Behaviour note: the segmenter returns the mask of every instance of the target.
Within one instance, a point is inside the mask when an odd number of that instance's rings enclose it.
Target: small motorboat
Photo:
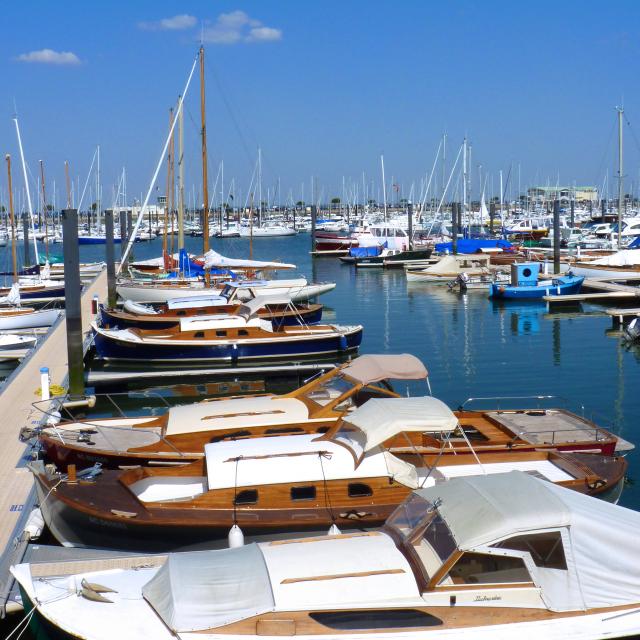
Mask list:
[[[0,351],[19,349],[31,348],[36,345],[38,340],[37,336],[10,334],[2,334],[0,337]]]
[[[569,272],[563,275],[554,276],[549,278],[540,278],[541,263],[537,262],[525,262],[511,264],[511,275],[510,284],[504,283],[491,283],[490,288],[490,297],[506,299],[531,300],[540,300],[545,296],[559,296],[575,294],[579,292],[585,276],[575,276]]]

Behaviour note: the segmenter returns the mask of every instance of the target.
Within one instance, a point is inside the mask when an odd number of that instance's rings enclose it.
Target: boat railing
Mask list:
[[[592,425],[581,425],[580,429],[586,431],[593,430],[597,441],[600,439],[600,434],[612,434],[617,435],[618,428],[613,420],[593,410],[587,410],[584,404],[574,406],[566,397],[558,395],[523,395],[521,396],[504,396],[470,397],[459,406],[460,411],[468,410],[477,411],[469,406],[475,403],[494,403],[490,410],[501,411],[522,409],[522,404],[518,407],[505,405],[515,401],[520,402],[528,400],[535,402],[535,406],[528,406],[527,410],[559,409],[570,411]],[[555,434],[572,430],[570,429],[558,428],[554,429],[537,431],[537,433],[554,433],[552,442],[555,442]],[[554,402],[552,406],[542,404]]]

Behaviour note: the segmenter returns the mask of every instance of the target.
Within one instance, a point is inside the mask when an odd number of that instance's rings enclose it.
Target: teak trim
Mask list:
[[[352,578],[367,577],[379,575],[401,574],[405,573],[405,569],[385,569],[381,570],[377,570],[361,572],[356,572],[340,574],[333,574],[317,576],[294,578],[289,578],[282,580],[280,584],[289,584],[312,581],[317,581],[332,580],[346,578]]]

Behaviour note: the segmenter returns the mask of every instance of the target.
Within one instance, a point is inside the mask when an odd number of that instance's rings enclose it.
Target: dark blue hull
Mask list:
[[[362,340],[362,327],[354,327],[341,333],[314,338],[310,337],[296,338],[274,335],[273,339],[260,341],[231,342],[225,341],[218,344],[181,344],[171,344],[168,340],[166,344],[132,343],[96,334],[94,342],[97,354],[103,359],[114,360],[168,362],[180,361],[199,362],[215,362],[231,364],[255,360],[260,361],[288,360],[302,358],[314,358],[357,350]]]

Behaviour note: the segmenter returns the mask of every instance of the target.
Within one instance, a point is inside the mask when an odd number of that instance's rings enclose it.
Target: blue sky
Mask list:
[[[104,200],[109,200],[120,169],[126,166],[131,199],[146,189],[164,142],[170,105],[177,99],[204,33],[207,64],[207,115],[211,184],[215,182],[220,160],[225,162],[225,183],[235,176],[237,197],[244,198],[260,145],[263,155],[263,193],[280,182],[283,200],[291,188],[295,200],[309,195],[312,174],[326,196],[341,195],[343,181],[380,185],[380,154],[384,152],[387,182],[401,184],[404,196],[429,171],[442,133],[448,133],[450,158],[466,133],[471,143],[472,190],[477,192],[479,171],[487,175],[487,190],[497,192],[498,170],[512,171],[511,184],[545,183],[601,184],[608,168],[611,182],[615,171],[615,106],[623,100],[631,127],[625,126],[627,191],[638,188],[640,161],[640,107],[638,83],[640,4],[636,1],[493,2],[365,1],[222,1],[50,2],[31,0],[22,3],[5,0],[2,7],[0,65],[3,88],[0,101],[0,150],[18,157],[12,120],[16,103],[28,162],[34,175],[43,158],[51,191],[53,178],[60,194],[64,183],[63,162],[68,158],[74,179],[84,180],[96,143],[101,145]],[[198,84],[194,82],[185,106],[187,190],[200,189]],[[164,191],[165,171],[160,174],[160,191]]]

